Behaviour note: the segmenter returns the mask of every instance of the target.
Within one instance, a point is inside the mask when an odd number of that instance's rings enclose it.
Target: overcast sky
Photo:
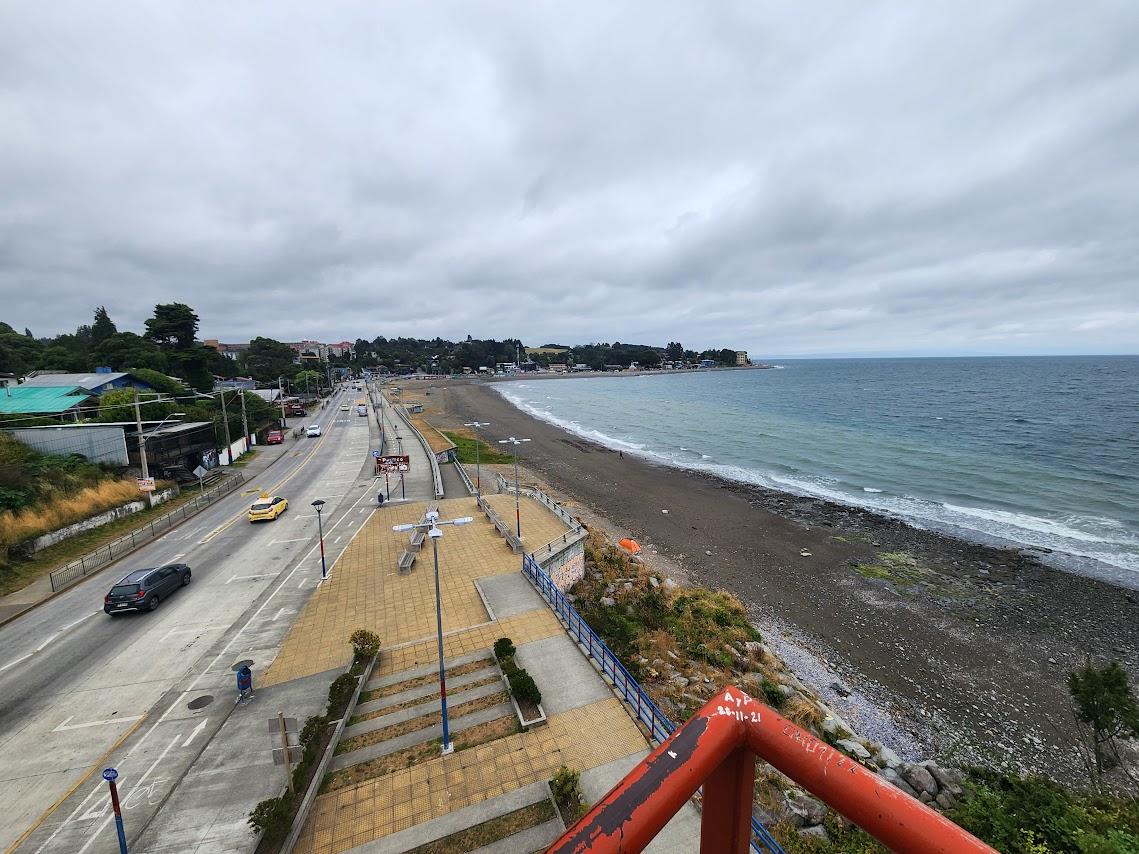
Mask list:
[[[200,336],[238,342],[260,334],[285,340],[391,337],[521,337],[528,344],[610,341],[746,348],[754,355],[1054,353],[1133,353],[1139,350],[1139,12],[1135,2],[791,3],[303,2],[61,2],[0,4],[0,319],[41,336],[72,330],[104,303],[120,328],[139,331],[155,302],[186,301],[201,316]]]

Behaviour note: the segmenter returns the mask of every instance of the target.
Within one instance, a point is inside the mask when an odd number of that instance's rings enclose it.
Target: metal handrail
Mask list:
[[[426,454],[432,471],[435,498],[440,499],[444,497],[444,491],[441,472],[439,468],[438,461],[427,440],[411,421],[405,406],[401,404],[398,408],[394,406],[391,407],[393,411],[397,411],[404,422],[413,432],[418,439]]]
[[[67,564],[49,575],[52,591],[56,592],[78,581],[141,546],[190,516],[210,505],[217,499],[231,492],[244,482],[244,476],[239,472],[226,473],[223,480],[176,509],[153,520],[149,523]]]
[[[598,663],[603,675],[609,678],[614,689],[625,702],[635,718],[648,729],[651,742],[661,744],[677,729],[677,725],[655,704],[651,697],[577,611],[533,557],[527,553],[523,560],[522,571],[552,608],[570,634],[588,656]],[[785,854],[782,848],[761,823],[753,815],[751,830],[761,844],[751,846],[758,851],[765,850],[771,854]]]

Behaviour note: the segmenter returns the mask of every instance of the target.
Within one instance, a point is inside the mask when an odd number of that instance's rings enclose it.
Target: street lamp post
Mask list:
[[[517,537],[521,539],[519,485],[517,448],[523,443],[532,441],[528,438],[519,439],[514,437],[508,437],[507,439],[499,440],[499,444],[510,444],[513,450],[514,458],[515,485],[516,507],[516,515]]]
[[[454,749],[449,737],[449,722],[447,708],[441,608],[440,575],[439,571],[438,542],[444,534],[439,526],[444,525],[458,526],[467,524],[473,521],[473,517],[462,517],[447,521],[439,520],[437,511],[427,511],[422,522],[392,526],[394,532],[402,532],[419,529],[425,530],[432,542],[433,550],[437,627],[437,638],[442,726],[442,755],[452,753]]]
[[[480,442],[478,435],[479,428],[490,426],[489,422],[472,421],[463,425],[473,428],[475,436],[476,468],[476,496],[481,499],[481,471],[479,461]]]
[[[323,537],[322,520],[322,511],[325,501],[320,499],[316,499],[311,504],[317,512],[321,562],[321,573],[322,581],[327,580],[327,574],[325,552]]]
[[[185,413],[180,412],[172,413],[165,417],[148,435],[142,432],[141,412],[138,392],[136,390],[134,404],[136,419],[136,429],[138,430],[141,474],[143,480],[149,480],[148,460],[146,454],[146,442],[151,435],[163,426],[170,418],[184,417]],[[149,507],[153,507],[153,492],[147,491],[147,503]]]

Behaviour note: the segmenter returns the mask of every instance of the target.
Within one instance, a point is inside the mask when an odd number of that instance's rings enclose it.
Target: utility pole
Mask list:
[[[287,427],[284,399],[283,386],[283,378],[279,377],[278,383],[279,387],[279,398],[281,409],[281,424],[282,428]]]
[[[233,460],[232,453],[232,446],[224,397],[224,389],[218,394],[220,394],[223,417],[223,421],[224,433],[226,444],[228,464],[232,465]]]
[[[243,430],[247,447],[250,445],[250,438],[246,407],[246,401],[244,395],[244,390],[240,390],[241,400],[241,408],[242,414]]]
[[[134,406],[136,418],[136,427],[138,434],[139,449],[141,465],[141,475],[144,480],[149,479],[148,464],[146,455],[145,440],[142,428],[140,404],[138,389],[134,390]],[[153,496],[152,492],[147,492],[147,503],[148,507],[153,508]]]

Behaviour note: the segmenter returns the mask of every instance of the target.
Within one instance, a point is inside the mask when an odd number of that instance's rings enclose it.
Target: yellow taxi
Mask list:
[[[250,522],[274,520],[288,509],[288,503],[285,498],[278,496],[271,496],[267,493],[262,492],[256,502],[251,505],[248,516]]]

